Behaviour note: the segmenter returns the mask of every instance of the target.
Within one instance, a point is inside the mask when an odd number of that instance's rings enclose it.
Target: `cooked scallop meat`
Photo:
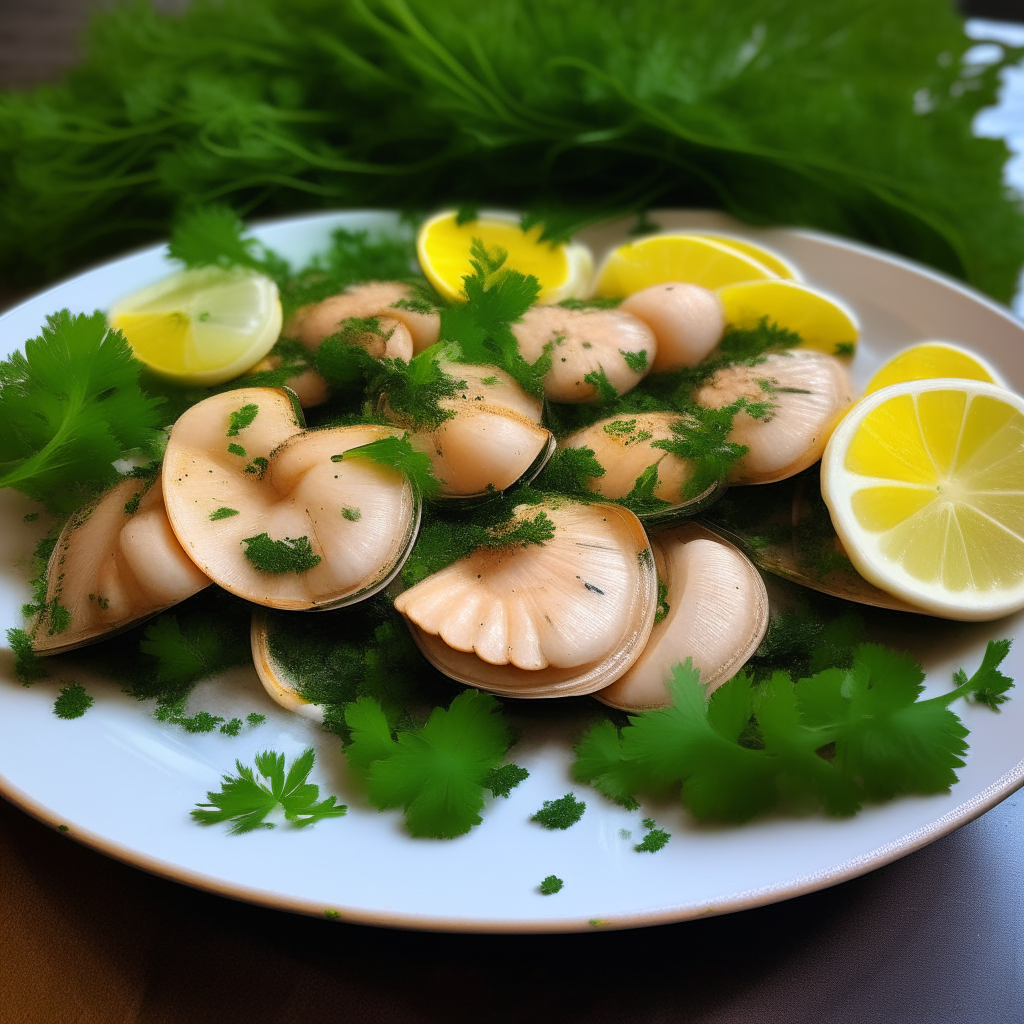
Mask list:
[[[637,517],[620,506],[562,501],[518,508],[505,532],[513,536],[523,522],[549,526],[544,543],[521,542],[481,548],[402,593],[394,606],[408,620],[413,636],[426,657],[444,674],[469,685],[508,696],[545,697],[589,693],[604,687],[628,669],[640,653],[651,631],[657,600],[657,580],[649,544]]]
[[[410,286],[399,282],[367,282],[350,286],[341,293],[313,304],[302,307],[290,317],[283,330],[284,336],[298,340],[312,350],[316,349],[324,339],[338,331],[344,321],[354,318],[363,319],[374,317],[389,318],[400,322],[404,329],[392,347],[396,349],[400,339],[404,346],[406,338],[411,347],[409,354],[400,356],[407,359],[438,341],[440,318],[437,312],[420,312],[412,308],[414,292]]]
[[[631,668],[610,686],[595,695],[604,703],[628,711],[668,706],[671,702],[665,682],[675,665],[691,657],[708,694],[737,673],[755,651],[767,630],[769,610],[765,584],[753,564],[733,545],[693,523],[653,536],[652,543],[658,574],[667,591],[663,599],[664,616],[654,627],[646,647]]]
[[[681,421],[679,414],[668,412],[655,412],[607,418],[571,435],[560,442],[560,447],[590,448],[606,473],[590,478],[586,482],[590,489],[608,498],[624,498],[631,492],[638,480],[651,465],[657,465],[658,481],[653,492],[654,496],[675,505],[688,504],[683,492],[693,473],[691,460],[681,458],[653,445],[657,441],[674,439],[672,424]]]
[[[89,644],[137,623],[197,593],[211,582],[183,551],[168,522],[160,484],[132,478],[121,481],[73,516],[62,530],[48,564],[46,607],[34,629],[33,642],[37,654],[54,654]]]
[[[656,354],[655,333],[638,317],[617,309],[571,309],[558,306],[536,306],[527,311],[520,322],[512,325],[522,356],[532,364],[548,352],[553,364],[545,377],[545,396],[552,401],[575,404],[596,402],[601,398],[600,391],[584,377],[602,372],[619,395],[629,391],[646,375]]]
[[[831,433],[854,396],[845,364],[840,359],[814,350],[795,349],[769,355],[753,366],[737,364],[719,371],[695,396],[699,404],[709,408],[722,408],[742,399],[761,414],[755,417],[742,408],[735,414],[729,440],[750,450],[735,463],[729,480],[738,484],[770,483],[792,476],[819,460]]]
[[[285,391],[278,389],[243,389],[211,397],[188,410],[173,426],[164,461],[163,486],[170,522],[183,547],[200,568],[225,589],[255,603],[283,609],[308,610],[340,606],[370,596],[390,581],[408,554],[418,526],[420,504],[409,482],[398,471],[359,457],[340,458],[346,452],[398,432],[375,424],[302,431]]]
[[[651,364],[651,372],[664,372],[697,365],[714,349],[721,339],[725,325],[725,311],[721,300],[715,292],[695,284],[674,282],[654,285],[631,294],[618,308],[637,316],[650,327],[656,337],[656,349]]]
[[[552,434],[541,426],[542,402],[529,396],[507,373],[492,366],[463,365],[441,360],[442,369],[458,380],[466,382],[466,387],[455,396],[439,400],[439,407],[454,414],[433,431],[417,431],[411,427],[411,441],[431,458],[434,475],[442,482],[441,497],[470,497],[508,488],[523,477],[530,479],[538,473],[554,447]],[[391,414],[396,423],[403,426],[402,417]]]

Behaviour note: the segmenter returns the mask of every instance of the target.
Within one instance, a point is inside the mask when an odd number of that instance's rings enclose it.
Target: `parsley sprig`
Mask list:
[[[319,801],[319,787],[307,781],[315,762],[315,750],[311,746],[296,758],[285,773],[285,755],[272,751],[263,751],[255,756],[255,770],[236,760],[237,776],[224,775],[220,792],[207,792],[208,803],[200,803],[190,812],[193,819],[204,826],[226,821],[233,822],[228,834],[239,835],[260,828],[275,828],[274,823],[266,821],[267,816],[279,807],[283,811],[285,819],[296,828],[306,827],[326,818],[343,816],[347,810],[333,795]]]
[[[573,775],[626,807],[638,807],[637,795],[678,793],[687,809],[699,820],[744,821],[784,803],[805,808],[819,807],[832,816],[854,815],[866,801],[888,800],[898,795],[946,792],[957,781],[956,770],[963,766],[968,731],[948,706],[961,696],[995,707],[1013,683],[997,670],[1010,647],[1010,641],[990,642],[980,669],[969,679],[958,670],[956,690],[922,701],[924,672],[909,656],[871,643],[858,646],[849,669],[828,668],[794,682],[787,672],[777,671],[756,687],[745,673],[737,676],[707,698],[691,660],[676,665],[667,683],[672,699],[671,707],[638,713],[620,732],[610,720],[595,725],[579,743]]]

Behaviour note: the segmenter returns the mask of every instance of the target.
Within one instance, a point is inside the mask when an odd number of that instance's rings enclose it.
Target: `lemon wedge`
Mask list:
[[[776,274],[779,278],[801,281],[802,276],[798,268],[778,253],[744,239],[728,235],[723,235],[711,233],[701,233],[700,237],[708,239],[738,251],[760,263]]]
[[[766,316],[770,322],[799,334],[804,346],[835,355],[852,355],[859,335],[859,325],[853,312],[835,299],[796,281],[776,280],[750,281],[721,287],[718,292],[724,306],[727,325],[742,329],[754,328]]]
[[[910,347],[898,353],[885,363],[873,376],[866,387],[865,394],[869,394],[893,384],[915,380],[943,378],[971,379],[1005,386],[1003,379],[989,363],[978,355],[951,343],[939,341],[927,341]]]
[[[593,259],[589,249],[581,244],[554,244],[541,240],[542,226],[537,224],[524,232],[515,216],[489,213],[459,225],[456,211],[444,211],[427,220],[420,228],[417,238],[417,254],[424,274],[439,293],[450,301],[466,300],[462,279],[474,272],[470,262],[470,251],[474,240],[480,240],[489,252],[499,247],[507,253],[505,267],[536,277],[541,287],[538,302],[550,304],[587,294],[593,271]]]
[[[822,462],[821,489],[836,530],[854,566],[864,578],[922,610],[957,620],[991,620],[1024,607],[1024,399],[991,383],[940,378],[893,385],[864,398],[849,413],[828,442]]]
[[[754,257],[723,241],[696,234],[655,234],[623,245],[609,253],[598,273],[595,291],[599,297],[624,297],[655,284],[675,282],[696,284],[712,290],[740,281],[776,279],[777,273]]]
[[[273,346],[281,331],[282,313],[276,284],[266,275],[212,267],[176,273],[117,302],[108,313],[110,325],[124,334],[137,358],[158,373],[183,383],[211,386],[235,378],[261,360]]]

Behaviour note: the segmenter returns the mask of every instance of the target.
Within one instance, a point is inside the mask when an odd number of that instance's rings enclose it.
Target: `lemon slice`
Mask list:
[[[110,325],[123,332],[137,358],[155,371],[183,383],[214,385],[235,378],[261,360],[270,351],[281,332],[282,312],[276,284],[267,276],[212,267],[180,272],[119,300],[108,313]]]
[[[752,258],[776,274],[779,278],[801,281],[802,275],[796,266],[777,253],[744,239],[728,235],[723,235],[703,232],[700,236],[738,251]]]
[[[942,378],[970,379],[1006,386],[1000,375],[988,362],[978,355],[951,343],[939,341],[928,341],[910,347],[896,354],[877,371],[868,383],[865,394],[869,394],[889,385],[915,380]]]
[[[821,488],[837,532],[853,564],[865,579],[921,609],[948,618],[968,620],[991,620],[1024,607],[1024,399],[991,383],[950,379],[900,383],[876,392],[857,403],[830,439],[822,461]]]
[[[859,325],[853,312],[835,299],[799,282],[775,279],[763,281],[749,281],[720,288],[718,293],[723,303],[727,325],[743,329],[756,327],[765,316],[770,322],[800,334],[804,346],[835,355],[852,355],[859,335]]]
[[[656,234],[621,246],[609,253],[598,273],[595,291],[601,297],[624,297],[655,284],[674,282],[693,283],[712,290],[740,281],[775,279],[777,273],[754,257],[722,241],[695,234]]]
[[[536,277],[541,287],[538,302],[550,304],[587,294],[593,271],[593,259],[589,249],[581,244],[555,244],[541,241],[542,225],[537,225],[524,232],[515,216],[488,213],[472,221],[458,225],[456,211],[445,211],[429,219],[421,226],[417,238],[417,254],[424,274],[439,293],[451,301],[465,300],[462,278],[474,272],[470,262],[470,250],[474,240],[479,239],[490,252],[499,247],[507,253],[505,267]]]

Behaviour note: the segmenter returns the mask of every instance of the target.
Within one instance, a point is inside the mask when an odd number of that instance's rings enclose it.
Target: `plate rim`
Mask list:
[[[143,852],[93,830],[75,825],[0,773],[0,795],[33,818],[89,848],[158,877],[216,895],[272,909],[321,918],[325,916],[347,923],[430,932],[478,934],[536,934],[620,930],[677,923],[752,909],[825,889],[861,876],[915,851],[971,822],[1024,786],[1024,758],[977,794],[934,819],[882,845],[822,869],[800,875],[783,882],[732,892],[705,905],[666,904],[652,909],[594,919],[578,917],[519,919],[483,919],[360,908],[294,896],[247,884],[229,881]],[[746,225],[717,210],[669,208],[650,211],[650,215],[712,215],[734,225],[736,229],[759,234],[782,231],[839,249],[852,250],[928,278],[989,309],[1022,331],[1024,326],[1009,308],[958,279],[906,257],[842,236],[800,227]],[[37,293],[27,296],[0,315],[0,326],[29,303],[34,303],[88,274],[135,257],[166,254],[166,243],[147,245],[86,267]],[[317,211],[257,220],[248,225],[250,230],[333,221],[343,215],[399,217],[399,211],[363,208]]]

